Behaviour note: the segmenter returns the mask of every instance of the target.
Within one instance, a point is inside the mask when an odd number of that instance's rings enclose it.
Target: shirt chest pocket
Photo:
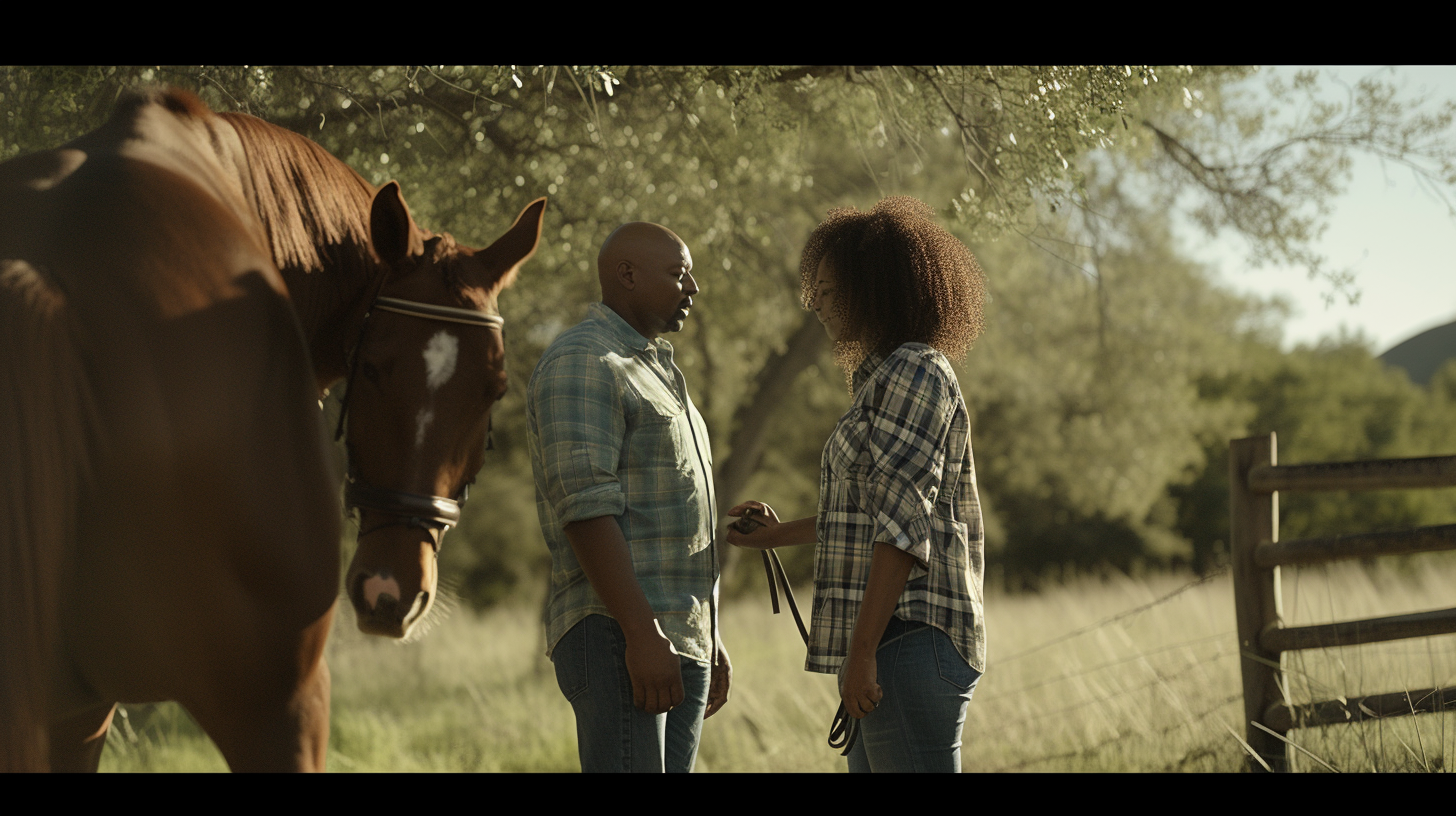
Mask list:
[[[654,424],[670,422],[683,414],[685,406],[670,389],[656,377],[641,378],[633,383],[640,402],[639,420],[645,424]]]
[[[690,472],[690,443],[686,438],[687,419],[685,406],[670,389],[655,376],[637,378],[632,381],[633,397],[629,420],[629,437],[623,449],[623,466],[633,470],[641,469],[656,474],[653,478],[663,478],[665,474],[677,472],[685,474]]]

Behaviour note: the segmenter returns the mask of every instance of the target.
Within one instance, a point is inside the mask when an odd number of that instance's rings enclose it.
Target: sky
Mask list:
[[[1352,307],[1343,296],[1327,307],[1324,297],[1332,291],[1329,282],[1309,279],[1304,269],[1269,266],[1250,268],[1247,244],[1232,234],[1209,240],[1191,227],[1182,231],[1192,256],[1216,268],[1229,288],[1269,296],[1282,293],[1295,309],[1285,326],[1285,347],[1314,342],[1341,329],[1364,332],[1378,354],[1427,329],[1456,320],[1456,219],[1441,200],[1420,187],[1408,169],[1355,153],[1348,189],[1335,203],[1328,230],[1316,246],[1334,266],[1352,269],[1360,301]],[[1411,95],[1424,91],[1433,104],[1456,98],[1456,66],[1398,66],[1386,75]],[[1351,83],[1382,68],[1378,66],[1339,66],[1325,69],[1321,82],[1339,89],[1331,74]],[[1271,70],[1291,76],[1295,68],[1264,69],[1250,81],[1262,85]]]

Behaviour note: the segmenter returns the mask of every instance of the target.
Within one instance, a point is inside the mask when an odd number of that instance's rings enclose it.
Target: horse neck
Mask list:
[[[236,132],[243,160],[223,164],[236,167],[245,194],[262,225],[274,262],[282,273],[311,352],[314,371],[320,390],[344,376],[347,349],[357,331],[369,285],[384,269],[374,259],[369,246],[369,210],[375,190],[352,169],[309,140],[251,116],[229,113],[219,114]]]

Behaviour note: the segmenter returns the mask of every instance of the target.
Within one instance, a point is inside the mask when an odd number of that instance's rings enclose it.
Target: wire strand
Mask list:
[[[1011,656],[999,659],[999,663],[1007,663],[1041,651],[1051,646],[1090,632],[1153,608],[1169,601],[1190,589],[1227,574],[1227,568],[1199,578],[1151,602],[1125,611],[1099,622],[1078,629]]]

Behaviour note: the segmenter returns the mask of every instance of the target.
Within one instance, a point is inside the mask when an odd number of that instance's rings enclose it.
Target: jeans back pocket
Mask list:
[[[963,692],[969,697],[982,674],[970,666],[968,662],[961,656],[948,635],[936,628],[933,639],[933,646],[938,669],[941,679]]]
[[[568,702],[573,701],[589,688],[587,665],[587,647],[585,631],[588,621],[584,620],[574,626],[558,642],[551,655],[559,687]]]

